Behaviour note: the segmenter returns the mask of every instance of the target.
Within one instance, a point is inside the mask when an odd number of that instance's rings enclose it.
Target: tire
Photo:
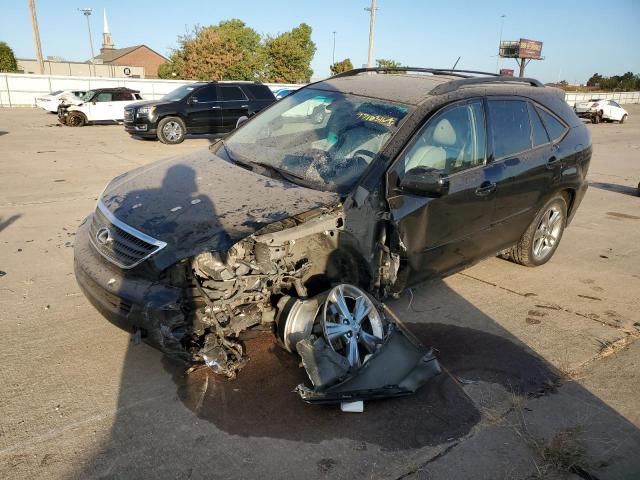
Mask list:
[[[67,117],[66,122],[67,126],[72,127],[81,127],[87,124],[87,119],[85,115],[81,112],[70,112]]]
[[[549,261],[554,254],[561,240],[567,222],[567,204],[565,198],[561,195],[556,195],[539,210],[534,219],[515,246],[510,249],[505,257],[519,264],[529,267],[534,267],[542,265]]]
[[[592,123],[595,124],[599,124],[601,120],[601,117],[599,113],[596,113],[592,118]]]
[[[624,124],[627,118],[627,114],[624,114],[622,118],[621,118],[619,122],[620,124]]]
[[[158,122],[157,132],[157,136],[160,141],[165,144],[178,144],[182,142],[186,135],[186,127],[183,121],[178,117],[165,117]]]

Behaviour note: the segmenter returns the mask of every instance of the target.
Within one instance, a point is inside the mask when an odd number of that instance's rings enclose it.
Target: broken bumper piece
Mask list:
[[[430,379],[441,372],[440,366],[432,350],[417,345],[391,323],[385,341],[376,352],[369,357],[360,368],[343,369],[337,359],[331,357],[331,351],[322,337],[311,341],[303,340],[298,343],[298,352],[314,386],[310,388],[302,383],[295,390],[306,403],[328,404],[387,398],[408,395],[413,393]],[[319,372],[327,372],[327,365],[331,365],[329,379],[326,375],[320,376]],[[327,386],[332,380],[332,374],[334,382]],[[343,371],[345,376],[339,376]]]

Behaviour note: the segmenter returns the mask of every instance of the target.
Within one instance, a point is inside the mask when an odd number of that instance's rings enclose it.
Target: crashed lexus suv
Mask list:
[[[269,107],[205,151],[153,163],[114,178],[99,197],[96,210],[80,225],[75,244],[75,275],[85,295],[108,320],[168,354],[211,367],[216,372],[232,378],[247,362],[242,340],[258,331],[273,332],[282,348],[300,355],[312,385],[300,385],[296,391],[308,402],[337,402],[411,394],[440,370],[432,351],[418,344],[407,331],[387,316],[380,301],[424,280],[454,273],[484,258],[499,254],[525,266],[540,266],[551,258],[586,191],[591,142],[587,129],[565,102],[562,93],[531,79],[507,78],[473,72],[407,68],[406,74],[392,74],[384,69],[358,69],[306,86]],[[309,110],[305,105],[323,105],[323,118],[299,114]]]

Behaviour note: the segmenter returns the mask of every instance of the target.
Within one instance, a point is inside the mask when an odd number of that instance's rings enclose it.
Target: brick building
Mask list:
[[[110,32],[105,9],[104,13],[103,42],[100,54],[93,59],[96,64],[137,66],[144,67],[144,77],[149,78],[157,78],[157,70],[160,65],[167,62],[167,58],[161,55],[145,45],[138,45],[130,47],[115,49]]]

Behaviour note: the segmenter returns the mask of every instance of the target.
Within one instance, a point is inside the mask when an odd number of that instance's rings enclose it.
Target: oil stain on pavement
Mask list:
[[[434,378],[415,394],[407,397],[367,402],[363,414],[343,414],[337,406],[306,405],[293,391],[295,386],[308,380],[297,356],[288,353],[276,344],[273,335],[265,334],[245,342],[251,360],[234,381],[229,381],[204,368],[185,376],[185,365],[165,357],[162,363],[176,384],[179,400],[201,419],[211,422],[227,433],[240,436],[277,438],[314,443],[334,439],[347,439],[377,445],[384,450],[404,450],[436,445],[463,437],[480,419],[480,413],[455,380],[445,373]],[[523,346],[499,336],[468,328],[436,323],[407,325],[423,344],[437,346],[438,358],[451,375],[466,382],[479,381],[497,383],[510,391],[524,395],[542,395],[553,389],[558,378],[549,365]]]

